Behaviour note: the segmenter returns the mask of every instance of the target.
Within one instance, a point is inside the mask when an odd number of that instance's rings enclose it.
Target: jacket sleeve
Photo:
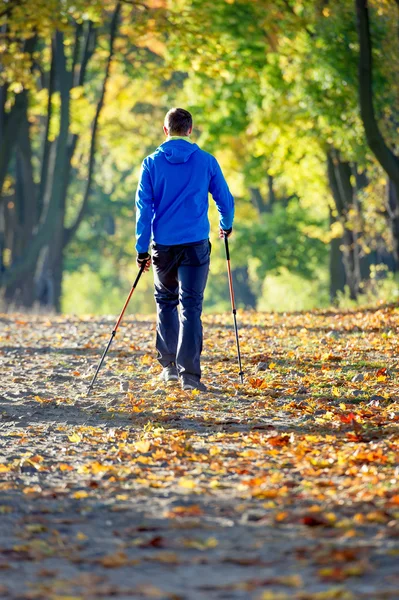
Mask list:
[[[138,253],[144,253],[148,251],[151,237],[151,231],[154,207],[153,206],[153,190],[149,171],[144,161],[141,168],[141,170],[136,195],[136,249]]]
[[[232,227],[234,216],[234,199],[229,189],[220,167],[216,159],[212,156],[212,170],[213,170],[209,186],[209,190],[216,204],[220,217],[220,227],[226,231]]]

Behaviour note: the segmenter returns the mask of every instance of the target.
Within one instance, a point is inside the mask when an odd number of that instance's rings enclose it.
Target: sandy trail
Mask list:
[[[154,321],[150,318],[128,318],[122,326],[90,399],[84,393],[113,325],[113,318],[0,316],[0,598],[68,600],[108,598],[315,600],[367,598],[371,600],[399,598],[398,334],[399,310],[390,307],[354,313],[322,312],[283,316],[255,313],[238,315],[246,379],[244,387],[238,383],[233,332],[229,316],[205,317],[204,380],[209,386],[208,394],[183,393],[177,386],[165,387],[156,379],[160,369],[154,357]]]

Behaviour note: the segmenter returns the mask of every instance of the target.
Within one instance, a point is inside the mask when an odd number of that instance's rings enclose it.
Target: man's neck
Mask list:
[[[190,143],[193,143],[189,136],[170,135],[168,135],[166,139],[166,141],[177,140],[181,139],[186,141]]]

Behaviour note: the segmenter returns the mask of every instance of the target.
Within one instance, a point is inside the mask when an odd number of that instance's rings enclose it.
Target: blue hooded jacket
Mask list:
[[[200,149],[198,145],[182,139],[173,139],[165,142],[152,154],[143,160],[136,196],[136,250],[140,253],[147,253],[152,233],[155,242],[164,245],[175,245],[200,241],[208,238],[210,229],[208,214],[208,193],[211,193],[220,214],[220,226],[226,230],[232,227],[234,215],[234,201],[217,160],[210,154]]]

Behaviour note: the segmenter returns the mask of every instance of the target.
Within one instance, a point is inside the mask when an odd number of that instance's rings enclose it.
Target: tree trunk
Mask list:
[[[247,266],[244,266],[233,269],[232,274],[235,296],[238,305],[242,304],[245,308],[254,309],[256,308],[257,299],[250,286]]]
[[[330,243],[329,263],[330,285],[330,300],[333,304],[337,301],[338,292],[343,292],[345,285],[345,270],[343,260],[343,255],[341,249],[342,240],[339,238],[333,238]],[[333,215],[330,208],[330,227],[337,220]]]
[[[399,197],[399,159],[387,145],[382,135],[378,125],[374,110],[374,101],[372,85],[372,44],[370,30],[368,0],[355,0],[357,19],[357,26],[360,49],[359,60],[359,96],[361,116],[367,140],[370,148],[385,171],[395,188],[396,196]]]
[[[335,150],[330,150],[327,154],[327,169],[329,182],[337,213],[337,218],[340,222],[343,229],[342,246],[342,255],[345,271],[346,285],[348,285],[351,299],[356,300],[358,296],[360,283],[360,266],[358,263],[358,253],[355,249],[355,240],[353,228],[349,227],[348,218],[349,211],[354,207],[354,192],[350,181],[351,175],[351,169],[349,164],[341,161],[338,154]]]
[[[387,209],[389,220],[391,230],[394,244],[393,251],[394,257],[397,264],[399,260],[399,195],[397,189],[392,180],[389,179],[387,189]]]
[[[3,189],[4,182],[18,137],[20,124],[23,120],[23,116],[26,110],[26,90],[20,93],[15,95],[14,103],[8,114],[5,109],[8,89],[7,85],[1,86],[0,103],[0,196]],[[26,41],[23,47],[23,52],[30,54],[34,52],[37,41],[36,35]]]
[[[251,201],[254,207],[257,211],[259,215],[266,213],[268,210],[267,204],[261,194],[259,188],[258,188],[253,187],[249,188],[250,193]]]
[[[23,109],[19,126],[19,133],[16,143],[15,170],[15,194],[12,201],[4,205],[4,211],[8,212],[7,221],[13,225],[10,229],[11,236],[9,246],[13,257],[18,258],[23,254],[30,240],[33,230],[37,223],[37,212],[35,204],[36,197],[32,163],[32,153],[30,137],[30,128],[28,118],[28,100],[27,93],[25,89],[20,95]],[[12,283],[5,288],[3,297],[7,304],[12,305],[16,308],[32,306],[34,301],[34,292],[33,287],[34,273],[30,272],[26,275],[21,283]]]

